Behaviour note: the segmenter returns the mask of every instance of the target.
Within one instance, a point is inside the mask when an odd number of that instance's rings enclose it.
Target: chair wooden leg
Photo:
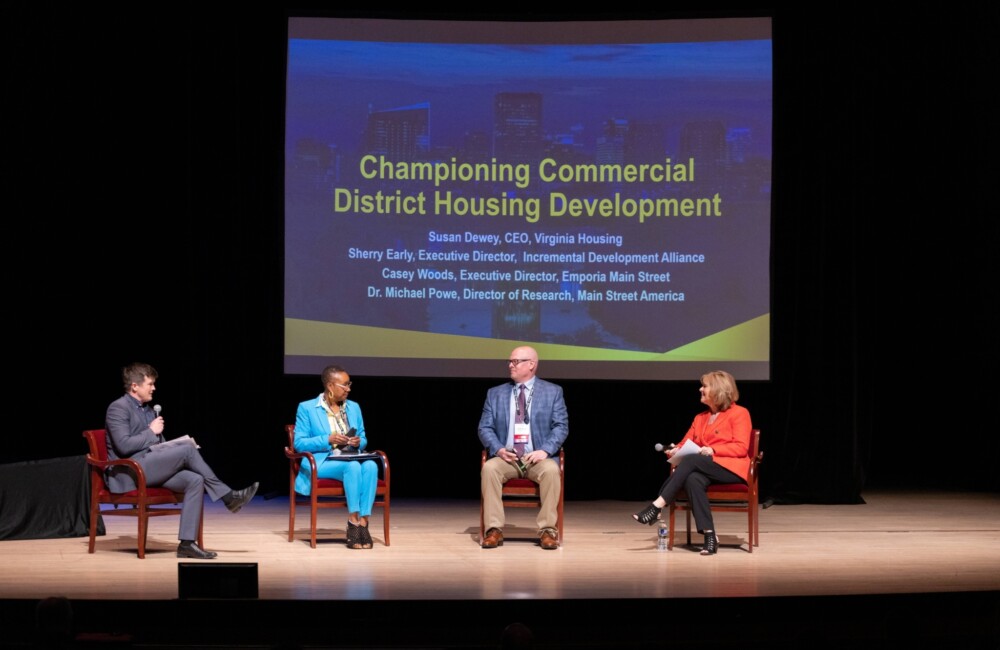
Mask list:
[[[481,544],[485,536],[485,532],[484,509],[484,504],[481,496],[480,503],[480,516],[479,539]]]
[[[294,528],[296,504],[296,497],[294,493],[291,493],[289,501],[289,518],[288,537],[288,541],[292,542],[294,538]]]
[[[564,542],[564,502],[562,496],[562,490],[560,493],[560,498],[557,510],[557,527],[560,545]],[[542,507],[540,503],[538,507]]]
[[[390,510],[388,500],[383,505],[384,534],[385,546],[390,546],[389,530],[390,532]]]
[[[317,522],[317,497],[314,492],[311,496],[311,508],[310,531],[310,544],[311,548],[316,548]]]
[[[138,524],[137,551],[139,559],[143,559],[145,556],[146,534],[148,522],[147,517],[147,510],[144,503],[139,505],[138,520]]]
[[[96,494],[95,494],[92,500],[89,529],[89,536],[88,553],[93,554],[95,551],[96,538],[97,522],[100,515],[100,510]]]
[[[667,546],[668,550],[672,550],[674,545],[675,525],[675,508],[673,504],[670,504],[668,518],[668,544]]]
[[[201,514],[199,523],[198,536],[198,544],[203,550],[205,547],[203,538],[204,522],[204,507]]]

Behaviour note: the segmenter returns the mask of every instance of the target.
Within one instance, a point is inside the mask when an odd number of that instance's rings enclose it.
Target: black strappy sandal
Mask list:
[[[353,523],[348,520],[347,527],[347,539],[346,544],[348,548],[355,549],[364,549],[361,529],[362,527]]]
[[[360,537],[360,541],[361,545],[360,548],[365,549],[369,549],[373,548],[373,541],[370,534],[368,527],[362,525],[358,527]]]
[[[718,536],[713,531],[709,531],[705,533],[704,545],[699,553],[702,555],[712,555],[717,553],[719,544]]]
[[[657,507],[651,503],[648,506],[639,512],[632,515],[635,520],[641,524],[652,525],[658,520],[662,508]]]

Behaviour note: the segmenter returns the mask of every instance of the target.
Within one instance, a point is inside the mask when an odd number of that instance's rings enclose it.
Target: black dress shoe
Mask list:
[[[700,552],[701,555],[707,555],[716,554],[718,550],[718,536],[713,532],[709,532],[705,534],[704,545]]]
[[[177,551],[177,557],[195,559],[213,559],[217,557],[217,553],[215,552],[203,550],[197,544],[192,542],[193,543],[179,545]]]
[[[230,500],[225,506],[233,513],[239,512],[243,506],[250,502],[255,495],[259,485],[257,481],[250,486],[240,490],[234,491]]]

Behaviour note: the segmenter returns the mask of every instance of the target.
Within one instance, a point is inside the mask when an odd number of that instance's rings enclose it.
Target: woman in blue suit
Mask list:
[[[354,549],[370,549],[373,545],[368,528],[368,524],[376,494],[378,466],[374,460],[354,461],[331,460],[326,462],[328,457],[365,450],[367,442],[360,406],[355,402],[347,399],[351,389],[351,381],[347,372],[339,366],[331,365],[323,370],[321,377],[325,391],[316,398],[300,403],[297,409],[294,437],[295,452],[313,452],[317,465],[318,478],[333,479],[343,481],[348,510],[347,547]],[[310,463],[302,463],[296,482],[296,491],[307,496],[311,491]]]

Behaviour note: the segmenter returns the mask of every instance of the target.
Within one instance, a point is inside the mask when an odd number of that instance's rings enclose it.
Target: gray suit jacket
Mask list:
[[[546,451],[550,457],[557,455],[568,434],[568,415],[561,387],[536,377],[530,408],[530,428],[533,449]],[[478,430],[478,434],[482,444],[491,457],[501,448],[506,446],[509,428],[511,393],[515,384],[509,381],[488,390]]]
[[[140,406],[137,400],[126,394],[110,404],[107,410],[105,426],[108,437],[108,458],[114,460],[124,458],[129,458],[138,461],[148,453],[150,446],[163,441],[162,437],[155,434],[149,429],[148,422],[153,419],[153,414],[148,405]],[[107,473],[108,486],[114,492],[125,492],[136,489],[134,477],[127,467],[110,467]]]

